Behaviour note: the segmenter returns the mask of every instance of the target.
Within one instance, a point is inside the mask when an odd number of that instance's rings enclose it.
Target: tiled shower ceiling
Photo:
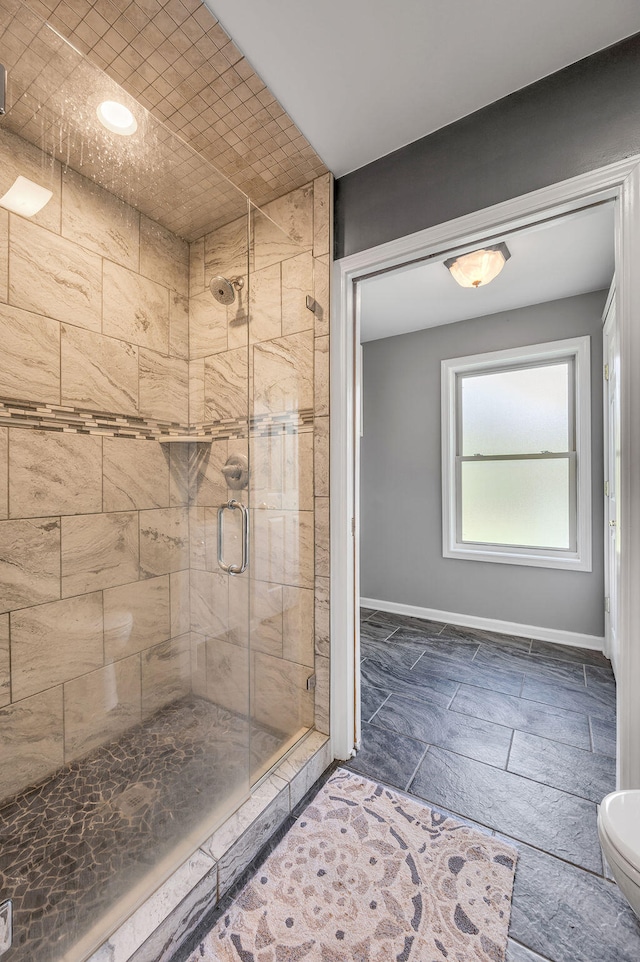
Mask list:
[[[96,181],[188,241],[245,213],[245,198],[233,185],[261,206],[327,171],[319,158],[207,9],[196,0],[115,0],[28,0],[29,9],[19,0],[0,0],[0,48],[9,72],[9,112],[0,125],[25,138]],[[107,135],[96,121],[94,100],[123,99],[122,89],[148,110],[141,136],[130,140]],[[70,48],[55,31],[66,37],[77,50]],[[42,17],[55,29],[44,26]]]

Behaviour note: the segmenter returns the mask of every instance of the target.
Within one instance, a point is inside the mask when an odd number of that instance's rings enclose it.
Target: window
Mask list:
[[[443,535],[443,553],[445,557],[591,571],[590,372],[589,336],[520,348],[442,361]]]

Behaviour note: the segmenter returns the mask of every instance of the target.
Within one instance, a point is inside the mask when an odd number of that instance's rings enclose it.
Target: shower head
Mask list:
[[[232,278],[230,281],[220,274],[212,278],[209,285],[212,294],[216,301],[224,305],[229,305],[235,300],[236,292],[242,289],[245,280],[241,277]]]

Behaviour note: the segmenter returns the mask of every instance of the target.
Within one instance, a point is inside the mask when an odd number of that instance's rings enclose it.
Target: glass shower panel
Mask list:
[[[6,962],[78,962],[86,957],[213,832],[251,790],[247,577],[226,576],[218,566],[216,518],[219,506],[239,494],[222,471],[231,453],[248,453],[248,216],[246,196],[19,1],[0,4],[0,55],[8,69],[8,111],[0,120],[0,198],[22,177],[50,192],[45,206],[31,217],[0,204],[0,628],[0,897],[14,901],[14,943]],[[137,133],[122,138],[101,127],[95,109],[105,99],[125,104],[137,118]],[[228,510],[225,518],[224,559],[235,564],[243,551],[238,510]],[[234,306],[219,305],[208,285],[220,273],[238,281]]]
[[[249,339],[250,458],[251,462],[250,501],[252,531],[252,563],[249,589],[251,702],[253,779],[258,778],[313,725],[314,625],[313,378],[314,319],[312,298],[313,290],[312,231],[312,190],[303,188],[270,205],[267,212],[253,208],[251,220]]]
[[[192,428],[211,441],[196,444],[192,477],[192,530],[202,534],[191,543],[195,552],[200,542],[205,548],[191,561],[197,565],[191,600],[192,619],[197,620],[202,661],[206,666],[206,694],[219,709],[225,730],[239,738],[246,749],[242,781],[246,788],[250,781],[250,732],[248,568],[249,521],[247,504],[249,477],[248,345],[249,283],[249,209],[247,204],[244,215],[206,234],[191,250],[204,291],[196,296],[199,305],[190,315],[200,327],[191,336]]]

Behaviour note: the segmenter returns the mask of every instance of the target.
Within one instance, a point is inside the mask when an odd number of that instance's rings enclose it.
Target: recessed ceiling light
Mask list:
[[[137,129],[137,122],[133,114],[126,106],[114,101],[104,101],[97,108],[97,116],[101,123],[108,129],[116,134],[125,135],[132,135]]]
[[[506,262],[511,256],[506,244],[500,243],[493,246],[473,251],[463,255],[446,259],[444,263],[460,286],[468,288],[475,288],[486,285],[500,273]]]
[[[0,199],[0,206],[8,210],[27,217],[33,216],[41,210],[52,197],[52,191],[39,185],[20,175],[9,189]]]

